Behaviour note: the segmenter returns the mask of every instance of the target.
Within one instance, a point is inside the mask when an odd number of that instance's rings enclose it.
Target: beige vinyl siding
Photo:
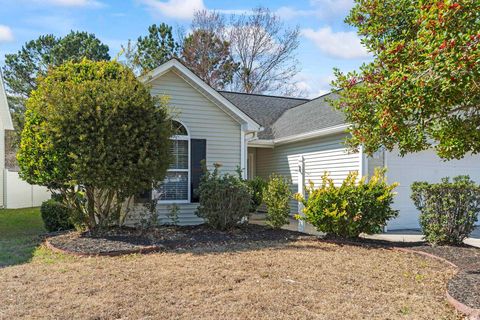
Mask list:
[[[317,186],[321,181],[321,177],[325,171],[328,171],[336,184],[340,184],[351,171],[358,171],[360,164],[360,157],[359,153],[349,153],[343,143],[345,135],[341,134],[277,146],[273,149],[269,148],[257,148],[256,153],[256,174],[266,179],[274,172],[292,180],[292,191],[297,193],[298,187],[298,161],[300,156],[304,156],[305,170],[305,180],[307,184],[310,180]],[[291,201],[292,214],[297,213],[298,207],[296,201]]]
[[[222,163],[221,172],[228,172],[233,173],[241,163],[240,159],[241,155],[241,125],[172,70],[150,83],[152,95],[169,97],[169,105],[174,118],[178,120],[185,125],[190,134],[190,138],[207,140],[207,165],[211,170],[213,167],[213,163]],[[179,221],[182,225],[203,223],[203,220],[197,217],[195,213],[198,204],[182,203],[178,203],[179,209]],[[170,221],[166,216],[169,210],[170,204],[160,204],[158,206],[158,211],[160,223],[166,223]]]

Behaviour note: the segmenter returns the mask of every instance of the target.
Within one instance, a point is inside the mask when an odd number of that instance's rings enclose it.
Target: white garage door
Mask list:
[[[480,156],[466,156],[463,160],[443,161],[437,157],[434,151],[425,151],[412,154],[408,154],[403,157],[398,156],[398,152],[393,151],[386,153],[386,165],[388,169],[387,173],[388,181],[401,183],[396,190],[398,194],[395,199],[394,208],[400,210],[399,217],[389,222],[388,227],[389,230],[398,229],[406,229],[419,228],[418,215],[419,214],[410,198],[411,192],[410,186],[415,181],[439,182],[442,177],[452,177],[467,174],[478,183],[480,183]]]

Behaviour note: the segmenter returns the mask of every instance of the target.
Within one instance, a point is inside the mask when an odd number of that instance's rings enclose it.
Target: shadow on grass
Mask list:
[[[23,263],[30,261],[36,249],[41,243],[45,232],[38,208],[29,208],[25,209],[6,209],[0,210],[0,268]]]

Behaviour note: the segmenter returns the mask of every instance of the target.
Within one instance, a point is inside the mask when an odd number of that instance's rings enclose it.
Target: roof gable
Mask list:
[[[164,74],[172,70],[176,71],[176,74],[183,78],[188,83],[205,96],[221,109],[244,126],[247,131],[258,131],[261,129],[261,125],[254,120],[214,89],[208,85],[191,71],[176,59],[172,59],[141,77],[140,80],[146,83],[149,83],[160,77]]]

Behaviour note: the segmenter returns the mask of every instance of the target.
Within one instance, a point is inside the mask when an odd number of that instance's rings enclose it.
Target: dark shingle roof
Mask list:
[[[250,117],[266,129],[258,134],[260,139],[271,139],[273,138],[271,126],[285,111],[309,101],[308,99],[294,98],[264,95],[239,93],[235,92],[219,91],[219,93]]]
[[[272,126],[272,130],[273,134],[276,139],[290,136],[309,132],[326,128],[333,126],[340,125],[345,123],[345,118],[342,112],[333,108],[327,101],[329,99],[334,99],[339,96],[335,93],[330,93],[285,111],[275,122]]]
[[[330,93],[312,100],[297,98],[239,93],[235,92],[219,91],[219,93],[250,117],[266,129],[258,134],[259,139],[277,139],[327,128],[333,126],[340,125],[345,123],[345,118],[342,112],[335,109],[328,103],[328,99],[334,99],[339,96],[335,93]]]

